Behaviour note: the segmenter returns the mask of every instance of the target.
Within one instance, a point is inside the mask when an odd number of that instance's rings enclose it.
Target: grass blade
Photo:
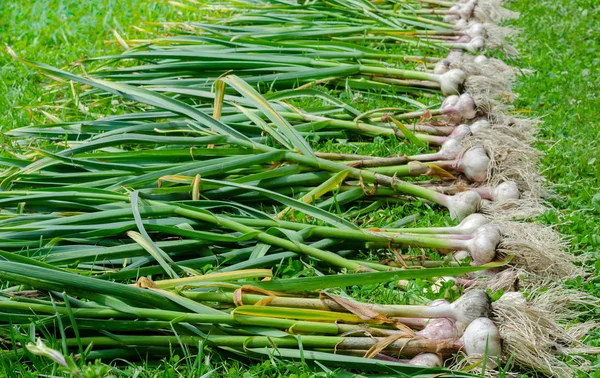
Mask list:
[[[319,290],[330,288],[343,287],[358,285],[380,284],[398,280],[404,280],[422,278],[428,278],[450,276],[495,268],[507,265],[511,259],[509,258],[499,262],[495,262],[479,266],[454,267],[446,268],[411,269],[398,271],[366,273],[335,275],[329,276],[296,278],[254,283],[254,285],[263,289],[272,291],[289,292],[301,292]]]
[[[306,156],[316,158],[315,154],[310,146],[289,123],[287,120],[277,113],[265,99],[253,88],[237,76],[233,75],[229,75],[223,80],[228,84],[234,88],[247,99],[253,101],[257,108],[261,110],[277,127],[277,129],[290,140],[293,146]]]
[[[140,233],[130,231],[126,234],[139,244],[153,256],[171,278],[180,278],[173,269],[172,266],[176,268],[177,270],[182,271],[170,257],[154,243],[146,231],[143,224],[138,205],[138,200],[139,194],[137,191],[133,191],[130,196],[132,213],[137,227]]]

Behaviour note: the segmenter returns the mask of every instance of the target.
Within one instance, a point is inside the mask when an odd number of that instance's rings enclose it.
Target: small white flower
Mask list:
[[[39,356],[46,357],[54,361],[64,367],[69,368],[69,366],[66,361],[64,356],[58,351],[47,347],[39,337],[36,341],[36,344],[30,343],[26,345],[27,350],[33,354]]]

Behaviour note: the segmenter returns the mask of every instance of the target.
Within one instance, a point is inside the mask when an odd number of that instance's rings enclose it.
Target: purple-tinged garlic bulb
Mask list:
[[[422,162],[426,161],[445,160],[451,160],[457,157],[463,149],[461,145],[461,138],[450,138],[445,141],[442,145],[438,152],[434,153],[414,155],[407,158],[412,160],[416,160]]]
[[[442,74],[447,72],[450,70],[450,66],[454,63],[458,63],[463,55],[463,51],[451,51],[446,58],[439,61],[436,65],[434,69],[434,74]]]
[[[463,35],[454,41],[457,43],[463,43],[468,44],[473,39],[469,36],[467,35]]]
[[[459,164],[459,168],[469,180],[476,182],[482,182],[486,181],[488,172],[489,165],[491,161],[483,147],[479,146],[475,146],[467,151],[460,160]]]
[[[463,124],[456,126],[455,128],[450,134],[447,139],[455,139],[459,141],[463,140],[467,136],[471,135],[471,130],[470,126]]]
[[[520,292],[506,292],[494,303],[510,303],[515,306],[526,306],[527,304],[527,300],[524,294]]]
[[[439,75],[445,73],[449,70],[449,63],[446,59],[442,59],[436,63],[436,65],[433,70],[434,74],[438,74]]]
[[[479,55],[473,59],[474,63],[478,64],[479,65],[483,65],[488,63],[489,61],[489,59],[484,55]]]
[[[475,103],[471,95],[465,93],[457,97],[455,96],[448,96],[442,104],[441,109],[444,110],[444,119],[450,124],[460,124],[461,122],[475,118],[477,114]]]
[[[457,104],[459,97],[458,95],[449,95],[451,96],[447,96],[442,103],[441,109],[442,108],[443,109],[455,106]]]
[[[465,47],[469,52],[474,53],[480,51],[485,48],[485,42],[484,38],[480,37],[475,37],[465,44]]]
[[[465,351],[470,359],[483,359],[487,357],[486,366],[493,369],[497,366],[498,360],[502,352],[502,342],[498,328],[491,320],[485,317],[481,317],[472,321],[465,330],[462,339]]]
[[[484,290],[475,289],[474,290],[468,291],[450,305],[453,315],[457,322],[464,325],[468,325],[475,320],[482,317],[486,318],[491,315],[491,300]]]
[[[462,29],[462,32],[472,38],[479,37],[485,38],[486,36],[486,31],[484,25],[480,23],[476,22],[469,24],[466,28]]]
[[[436,319],[431,319],[427,325],[423,330],[415,332],[415,335],[425,338],[435,340],[454,339],[458,337],[459,335],[454,322],[447,318],[434,318]]]
[[[481,118],[470,125],[470,129],[472,134],[475,135],[482,134],[486,132],[486,130],[489,130],[490,126],[491,126],[489,121],[487,119]]]
[[[446,201],[446,205],[450,212],[451,219],[457,219],[461,220],[470,215],[477,212],[480,208],[481,204],[481,198],[479,194],[475,192],[471,191],[467,191],[458,193],[452,196],[448,196]]]
[[[459,10],[462,8],[458,4],[451,7],[443,18],[444,22],[448,23],[452,23],[456,22],[462,18],[458,15]]]
[[[468,27],[469,25],[469,21],[465,19],[459,19],[454,22],[454,26],[452,27],[456,30],[461,31]],[[455,18],[458,16],[452,16]]]
[[[479,193],[483,199],[491,200],[495,202],[505,202],[513,200],[516,200],[520,198],[520,192],[517,183],[513,181],[505,181],[492,188],[488,187],[482,187],[473,189]]]
[[[445,299],[436,299],[431,301],[426,305],[430,307],[435,307],[443,305],[450,305],[450,302]]]
[[[459,19],[463,19],[467,20],[470,19],[474,12],[475,7],[475,3],[471,1],[472,2],[460,3],[454,6],[449,9],[447,14],[450,15],[455,15],[459,17]]]
[[[413,365],[429,367],[439,367],[443,366],[443,362],[441,357],[434,353],[421,353],[410,360],[406,363]]]
[[[475,118],[477,112],[474,100],[470,94],[465,93],[460,95],[456,106],[464,116],[464,119],[469,120]]]
[[[513,181],[506,181],[501,183],[494,188],[493,193],[493,201],[504,202],[512,200],[516,200],[520,198],[520,192],[517,183]]]
[[[501,240],[502,236],[498,226],[491,224],[486,224],[477,229],[472,238],[466,242],[466,246],[471,256],[473,265],[482,265],[493,261],[495,257],[497,247]]]
[[[455,158],[459,155],[462,150],[461,141],[453,138],[454,139],[450,139],[443,143],[440,149],[437,154],[439,156],[435,159],[450,160]]]
[[[461,86],[462,86],[466,78],[465,72],[459,69],[453,69],[443,74],[439,75],[439,81],[441,88],[442,93],[445,95],[451,95],[460,93]]]
[[[465,235],[474,233],[476,231],[481,227],[489,223],[489,220],[485,216],[481,214],[476,213],[470,215],[462,220],[460,224],[456,226],[456,233]]]

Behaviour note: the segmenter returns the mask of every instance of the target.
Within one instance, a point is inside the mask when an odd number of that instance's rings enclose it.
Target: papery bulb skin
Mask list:
[[[455,41],[458,43],[468,43],[473,39],[470,36],[466,35],[462,35]]]
[[[449,23],[453,23],[461,19],[458,13],[460,9],[460,5],[455,5],[450,8],[449,8],[448,12],[443,18],[444,22]]]
[[[476,37],[466,44],[466,47],[468,51],[474,53],[480,51],[485,48],[485,40],[481,37]]]
[[[502,236],[498,227],[492,224],[487,224],[482,226],[474,233],[473,238],[468,241],[469,251],[472,258],[472,265],[479,266],[493,261],[495,257],[497,247],[501,240]]]
[[[467,216],[457,227],[461,234],[471,234],[477,231],[481,227],[489,223],[489,221],[484,215],[477,213]]]
[[[458,15],[463,19],[468,20],[473,14],[474,9],[475,11],[475,3],[471,2],[467,3],[461,4],[460,8],[458,11]]]
[[[456,105],[459,99],[459,96],[457,95],[449,95],[451,96],[447,96],[442,103],[441,108],[443,109],[452,107]]]
[[[479,65],[483,65],[488,63],[489,61],[489,59],[484,55],[479,55],[473,59],[474,63],[478,64]]]
[[[495,303],[501,304],[504,303],[509,304],[512,306],[527,306],[527,300],[524,294],[520,292],[505,292]]]
[[[450,302],[444,299],[436,299],[431,301],[426,305],[430,307],[435,307],[445,305],[450,305]]]
[[[466,78],[466,74],[462,70],[458,69],[453,69],[439,76],[439,81],[441,88],[442,93],[447,96],[460,93],[460,90]]]
[[[458,337],[459,335],[454,322],[449,319],[445,318],[438,318],[434,319],[431,319],[427,325],[424,329],[415,333],[415,335],[428,339],[435,340],[454,339]]]
[[[462,150],[461,141],[457,139],[452,138],[443,143],[438,153],[439,158],[443,160],[450,160],[456,158]]]
[[[463,52],[461,51],[455,50],[457,51],[451,51],[445,59],[451,64],[454,63],[458,63],[461,59],[463,55]]]
[[[512,181],[506,181],[496,186],[493,190],[493,200],[496,202],[504,202],[513,200],[517,200],[520,198],[520,194],[518,186],[516,182]]]
[[[459,16],[455,14],[445,14],[443,17],[443,21],[447,23],[452,24],[457,22],[462,19]]]
[[[447,124],[452,125],[456,125],[460,123],[463,119],[462,115],[459,111],[455,106],[451,106],[453,107],[446,107],[445,109],[443,108],[445,112],[443,117]]]
[[[467,136],[471,135],[471,127],[465,124],[461,124],[456,127],[448,137],[450,139],[455,139],[459,141],[463,140]]]
[[[479,37],[485,38],[486,34],[486,31],[484,25],[480,23],[477,22],[469,24],[466,28],[463,29],[463,33],[467,35],[472,38]]]
[[[483,147],[477,146],[468,150],[463,156],[460,162],[460,167],[465,176],[470,180],[474,182],[485,182],[487,178],[489,165],[491,161]]]
[[[481,317],[472,321],[466,329],[462,337],[464,349],[468,356],[472,358],[479,358],[483,359],[487,356],[486,366],[493,369],[497,366],[497,362],[502,352],[502,342],[498,328],[491,320],[485,317]]]
[[[447,97],[443,102],[441,108],[444,112],[444,118],[448,124],[457,124],[463,119],[456,105],[460,97],[456,95],[452,95]]]
[[[445,59],[441,59],[443,60],[438,61],[435,67],[434,68],[433,73],[439,75],[443,74],[449,71],[450,63]]]
[[[481,205],[481,196],[477,193],[473,191],[464,191],[466,192],[461,192],[454,195],[449,198],[447,206],[450,212],[451,219],[457,219],[461,220],[470,215],[478,211]]]
[[[486,119],[483,119],[483,118],[476,121],[470,125],[470,129],[473,135],[482,135],[491,127],[490,122]]]
[[[433,353],[421,353],[408,361],[408,364],[419,366],[432,367],[441,367],[443,364],[442,358],[438,355]]]
[[[455,20],[453,28],[456,30],[462,31],[463,30],[468,27],[469,23],[468,20],[464,19],[460,19],[456,21]]]
[[[461,297],[450,305],[456,321],[466,325],[470,324],[473,321],[478,318],[488,318],[491,314],[491,300],[484,290],[476,289],[467,291],[462,297]]]
[[[459,110],[462,115],[464,120],[470,120],[474,118],[477,114],[475,103],[473,97],[469,94],[465,93],[460,95],[457,104],[455,105]]]
[[[464,121],[472,119],[476,117],[477,113],[474,100],[470,94],[462,94],[456,99],[450,95],[442,104],[442,110],[444,110],[444,119],[450,124],[458,124]],[[451,96],[452,100],[448,100]]]
[[[460,3],[457,8],[453,10],[454,7],[450,8],[449,12],[448,13],[456,14],[462,19],[466,19],[468,20],[473,14],[474,9],[476,5],[472,2],[468,2],[466,3]]]
[[[440,75],[445,73],[449,71],[452,64],[459,62],[463,54],[463,51],[451,51],[446,58],[439,61],[436,65],[434,69],[434,73]]]

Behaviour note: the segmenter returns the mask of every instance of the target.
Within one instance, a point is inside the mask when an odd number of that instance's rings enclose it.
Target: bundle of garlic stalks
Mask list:
[[[4,290],[0,306],[0,317],[11,326],[11,337],[3,343],[13,350],[2,354],[1,359],[18,359],[31,353],[53,359],[74,374],[79,374],[76,359],[161,358],[173,350],[184,353],[209,348],[227,358],[255,360],[276,357],[359,371],[416,376],[434,376],[475,377],[466,369],[492,373],[496,367],[507,370],[514,362],[550,375],[567,376],[573,372],[571,367],[555,356],[589,352],[579,339],[593,324],[564,329],[551,315],[555,310],[574,311],[568,305],[556,306],[556,300],[565,300],[564,289],[557,287],[545,293],[534,294],[529,303],[520,292],[507,292],[493,303],[483,290],[470,290],[452,302],[437,300],[422,304],[379,304],[356,302],[338,288],[360,291],[360,286],[402,278],[416,278],[421,271],[412,270],[270,280],[273,272],[265,269],[240,270],[156,281],[142,277],[132,286],[80,275],[54,267],[28,263],[22,258],[19,262],[4,261],[0,273],[1,278],[36,290],[20,290],[16,287]],[[35,345],[30,341],[38,334],[61,334],[62,352],[49,347],[39,338]],[[69,351],[80,351],[76,356],[68,356]],[[590,299],[581,297],[579,305]],[[442,367],[445,359],[450,368]]]
[[[272,105],[240,78],[228,75],[223,80],[245,97],[223,96],[237,120],[232,122],[222,113],[217,119],[208,115],[227,108],[222,102],[208,108],[191,106],[181,101],[140,88],[81,77],[47,67],[40,67],[53,75],[80,81],[154,105],[164,111],[132,113],[95,121],[22,128],[8,132],[9,136],[18,136],[26,152],[5,161],[8,166],[3,176],[0,204],[10,211],[3,222],[0,249],[17,252],[25,247],[32,256],[39,254],[30,248],[41,247],[39,258],[64,263],[59,244],[68,244],[66,262],[82,261],[79,253],[70,253],[75,243],[86,247],[100,242],[109,248],[105,255],[94,246],[86,255],[99,266],[99,256],[112,256],[116,245],[119,254],[124,233],[149,229],[162,239],[175,237],[208,240],[249,247],[248,243],[262,243],[249,256],[253,258],[267,254],[264,244],[289,251],[303,253],[340,268],[387,270],[378,260],[389,260],[397,266],[407,265],[397,248],[410,247],[408,259],[420,248],[429,248],[438,253],[458,252],[456,259],[479,265],[491,262],[506,255],[514,255],[513,265],[535,274],[548,274],[563,278],[578,274],[579,270],[562,250],[560,241],[552,231],[534,224],[491,220],[476,212],[481,205],[481,193],[490,190],[482,187],[451,194],[441,193],[417,181],[403,181],[398,176],[442,174],[445,179],[455,177],[441,167],[442,163],[451,169],[453,160],[430,165],[418,161],[439,153],[413,155],[407,165],[381,166],[367,164],[388,159],[359,160],[349,164],[324,158],[333,154],[315,152],[299,131],[276,110],[277,104]],[[451,218],[464,219],[460,225],[447,228],[398,228],[394,220],[372,221],[373,212],[385,206],[404,213],[412,207],[423,210],[423,201],[446,208]],[[377,260],[358,263],[321,248],[310,248],[302,242],[315,242],[325,238],[346,251],[373,251]],[[484,162],[489,161],[480,147],[464,153],[463,160],[478,152]],[[497,278],[510,289],[515,282],[502,275]],[[431,224],[427,216],[417,216],[418,225]],[[216,233],[208,233],[207,224],[214,225]],[[48,240],[49,246],[40,245],[40,240]],[[64,212],[77,212],[66,218]],[[138,247],[134,253],[146,253]],[[418,197],[420,205],[410,200]]]
[[[274,101],[287,101],[292,107],[279,113],[302,132],[340,131],[372,137],[377,136],[405,139],[443,146],[437,154],[402,157],[365,163],[357,161],[370,159],[355,153],[334,154],[326,157],[364,166],[390,166],[381,171],[399,176],[408,174],[406,163],[412,160],[426,161],[430,165],[462,172],[472,184],[421,183],[447,193],[453,193],[488,184],[479,194],[487,201],[484,211],[502,219],[525,218],[540,213],[540,180],[537,171],[538,152],[530,146],[537,122],[510,116],[507,101],[513,98],[511,87],[516,71],[499,60],[462,54],[470,43],[484,49],[488,36],[500,33],[488,24],[469,22],[467,32],[453,30],[452,25],[433,18],[415,17],[387,9],[391,5],[360,2],[361,10],[347,2],[315,2],[309,5],[272,5],[258,1],[238,9],[239,14],[207,23],[165,24],[172,32],[174,27],[186,34],[148,40],[122,41],[124,45],[136,44],[140,45],[121,55],[94,58],[101,61],[116,60],[129,63],[123,69],[108,64],[89,74],[93,77],[138,86],[189,102],[209,99],[216,80],[226,71],[240,77]],[[300,98],[320,96],[314,92],[317,88],[350,101],[354,108],[336,106],[330,99],[324,99],[317,109],[306,109]],[[413,164],[412,174],[422,174],[427,170],[424,166]],[[338,143],[334,151],[357,151],[355,146],[341,147]],[[236,13],[230,3],[225,9]],[[404,128],[416,134],[412,139]],[[438,95],[440,91],[447,96],[444,100]]]
[[[65,82],[83,84],[75,104],[89,116],[110,106],[119,107],[119,114],[84,122],[74,113],[64,122],[20,128],[4,134],[13,139],[12,157],[2,159],[0,242],[0,278],[17,285],[6,290],[0,306],[5,324],[22,324],[8,359],[26,354],[25,340],[48,330],[57,333],[67,321],[73,328],[61,334],[64,354],[78,349],[82,359],[136,355],[163,356],[166,348],[212,347],[250,359],[279,356],[371,371],[400,371],[409,374],[450,374],[450,370],[417,368],[407,364],[442,365],[456,369],[470,368],[491,374],[513,364],[549,375],[566,376],[574,368],[565,362],[568,352],[591,353],[580,340],[591,325],[568,326],[567,320],[592,304],[588,297],[560,286],[541,292],[542,275],[558,281],[583,274],[552,229],[512,219],[531,217],[540,209],[536,151],[530,147],[536,123],[510,115],[514,70],[496,59],[468,56],[454,52],[499,47],[491,23],[508,14],[498,4],[480,1],[455,6],[445,2],[341,1],[310,3],[252,1],[212,4],[211,21],[169,25],[171,37],[120,42],[134,48],[121,55],[94,58],[103,64],[80,75],[26,61],[61,83],[51,88],[63,91]],[[433,281],[441,276],[450,281],[441,295],[467,290],[466,299],[436,307],[361,304],[330,294],[334,288],[358,296],[358,286],[418,278]],[[515,292],[489,306],[489,297],[479,289],[517,291],[525,281],[529,300]],[[28,351],[57,357],[41,343]],[[557,299],[564,299],[565,307],[551,307]]]

